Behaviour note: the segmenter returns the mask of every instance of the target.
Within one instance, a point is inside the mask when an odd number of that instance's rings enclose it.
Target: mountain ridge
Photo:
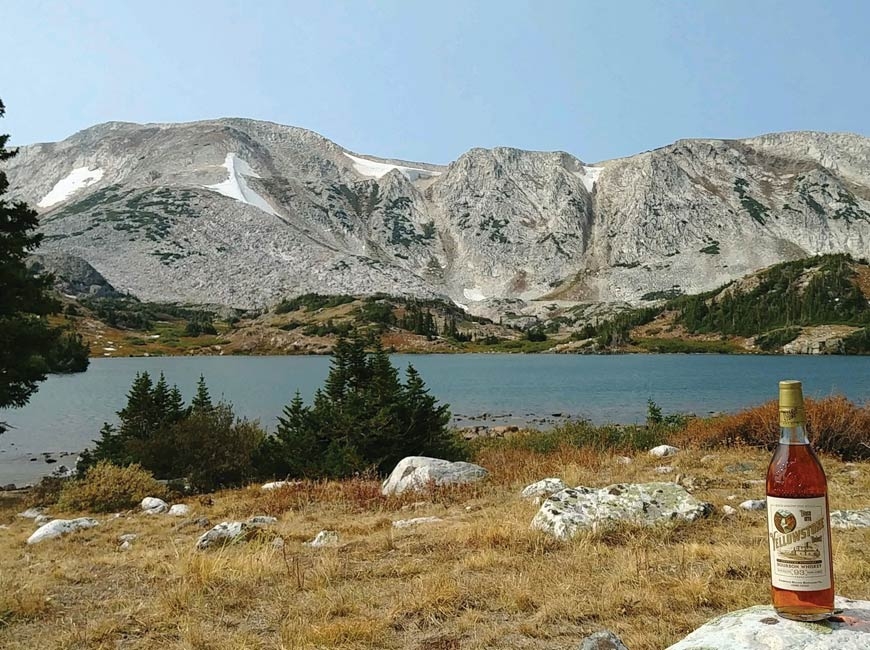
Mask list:
[[[530,309],[559,290],[573,301],[643,303],[642,296],[664,290],[696,294],[776,262],[838,251],[865,257],[870,249],[870,139],[855,133],[777,132],[740,140],[691,138],[631,156],[589,164],[567,152],[532,152],[511,147],[473,148],[445,166],[355,153],[311,130],[238,117],[179,124],[108,122],[85,129],[60,142],[25,145],[7,167],[12,196],[39,208],[46,249],[85,259],[115,287],[146,299],[260,308],[301,293],[386,293],[449,298],[475,313],[494,316],[508,308]]]

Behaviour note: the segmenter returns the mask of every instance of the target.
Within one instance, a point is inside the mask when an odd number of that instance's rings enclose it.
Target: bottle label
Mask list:
[[[777,588],[798,591],[816,591],[830,589],[832,585],[829,549],[829,522],[825,498],[783,498],[767,496],[767,504],[772,586]]]

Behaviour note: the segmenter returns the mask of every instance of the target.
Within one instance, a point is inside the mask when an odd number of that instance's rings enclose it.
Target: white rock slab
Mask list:
[[[658,474],[669,474],[674,472],[675,468],[672,466],[656,466],[653,471]]]
[[[549,496],[568,487],[560,478],[546,478],[526,486],[520,495],[525,498],[529,498],[537,496]]]
[[[393,522],[392,526],[399,529],[413,527],[418,525],[434,523],[443,521],[440,517],[429,516],[427,517],[421,517],[404,520],[398,520]]]
[[[870,646],[870,601],[854,601],[837,596],[835,606],[844,610],[831,620],[819,623],[802,623],[779,618],[771,606],[757,606],[733,612],[712,620],[666,650],[867,650]]]
[[[679,448],[673,446],[667,445],[660,445],[649,450],[649,455],[659,458],[667,457],[675,455],[679,450]]]
[[[36,530],[27,540],[27,544],[35,544],[50,539],[56,538],[66,534],[93,527],[99,524],[97,520],[90,518],[80,518],[72,520],[55,519],[45,524]]]
[[[44,514],[44,508],[29,508],[24,511],[17,514],[18,517],[31,519],[35,519],[40,516]]]
[[[335,546],[339,544],[340,539],[337,531],[327,530],[322,530],[317,534],[313,540],[303,543],[306,546],[317,548]]]
[[[40,526],[51,521],[53,517],[43,514],[38,516],[33,520],[36,526]]]
[[[427,489],[431,484],[441,486],[474,482],[485,478],[488,473],[484,468],[477,465],[465,462],[453,462],[441,459],[417,456],[403,458],[382,485],[382,491],[383,495],[400,494],[409,490],[419,491]]]
[[[832,527],[840,529],[846,529],[865,528],[870,527],[870,509],[852,511],[844,510],[835,510],[830,512],[831,523]]]
[[[142,511],[148,514],[161,514],[167,512],[169,509],[169,505],[161,499],[153,497],[145,497],[140,504]]]
[[[615,484],[597,490],[584,487],[570,488],[553,495],[544,502],[532,522],[531,526],[561,539],[569,539],[582,530],[590,530],[622,522],[650,525],[673,520],[693,521],[708,515],[713,511],[713,505],[698,501],[682,487],[674,483],[653,482],[642,484]]]
[[[747,500],[740,503],[739,506],[741,509],[749,511],[758,511],[766,509],[766,500],[761,499],[759,500]]]
[[[186,504],[175,504],[170,507],[168,511],[168,515],[173,516],[181,517],[182,516],[187,516],[190,514],[191,510],[190,506]]]
[[[235,541],[244,537],[246,531],[249,526],[244,522],[234,521],[232,522],[223,522],[215,526],[210,530],[203,534],[196,542],[196,549],[203,550],[215,546],[221,546]]]

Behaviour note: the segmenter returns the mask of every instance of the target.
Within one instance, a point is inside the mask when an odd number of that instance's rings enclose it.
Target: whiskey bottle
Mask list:
[[[826,478],[822,467],[808,440],[801,381],[780,381],[779,388],[780,439],[769,466],[766,481],[769,547],[771,568],[771,595],[774,608],[780,616],[795,620],[808,621],[821,620],[832,614],[834,607],[834,592],[830,527]]]

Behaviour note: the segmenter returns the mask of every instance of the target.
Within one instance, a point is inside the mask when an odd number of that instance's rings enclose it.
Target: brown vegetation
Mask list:
[[[666,480],[654,468],[664,462],[640,452],[625,466],[611,453],[564,445],[540,453],[516,444],[480,448],[477,459],[492,470],[485,484],[426,495],[381,496],[377,480],[364,476],[345,481],[303,481],[269,493],[253,487],[190,500],[195,516],[207,516],[213,523],[265,513],[279,517],[278,523],[253,541],[202,553],[193,548],[203,528],[165,516],[147,516],[133,510],[118,518],[102,518],[98,527],[34,546],[24,544],[34,524],[14,516],[21,503],[0,503],[0,559],[0,647],[17,650],[39,647],[78,649],[162,649],[454,648],[575,648],[585,635],[605,627],[616,631],[632,650],[661,650],[717,614],[768,601],[768,567],[764,513],[744,512],[725,518],[721,506],[763,496],[763,479],[769,453],[746,445],[725,450],[687,449],[666,462],[676,468],[671,476],[717,507],[716,514],[706,521],[646,529],[624,526],[559,542],[528,527],[537,507],[517,495],[527,482],[558,475],[571,485],[603,486],[610,483]],[[855,598],[869,597],[870,556],[861,531],[834,531],[836,592]],[[870,507],[870,464],[848,465],[825,455],[833,509]],[[322,529],[338,530],[342,540],[338,548],[315,549],[301,545]],[[767,426],[767,406],[742,418],[758,439]],[[394,530],[392,520],[438,515],[444,522]],[[846,413],[835,404],[814,404],[813,416],[832,422]],[[129,551],[119,551],[118,536],[132,532],[140,534]],[[284,550],[271,545],[277,535],[285,540]]]
[[[833,396],[819,400],[809,399],[805,401],[809,436],[816,449],[839,457],[845,460],[870,459],[870,405],[858,406],[841,396]],[[777,401],[772,401],[736,414],[709,419],[697,419],[689,422],[687,427],[673,436],[675,444],[709,448],[721,446],[741,446],[758,447],[769,450],[773,448],[779,439],[779,418]]]

